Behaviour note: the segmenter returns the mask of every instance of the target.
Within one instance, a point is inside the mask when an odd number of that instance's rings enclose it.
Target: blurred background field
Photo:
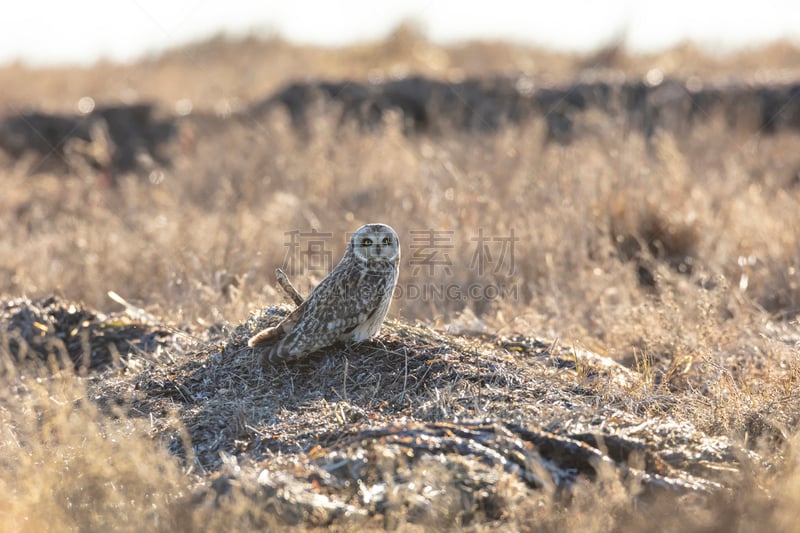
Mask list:
[[[395,226],[407,246],[401,287],[424,273],[428,282],[515,285],[509,301],[399,300],[392,309],[399,317],[447,320],[468,308],[489,323],[504,312],[536,330],[603,339],[630,323],[630,312],[657,311],[664,296],[689,298],[680,304],[721,297],[720,320],[761,311],[787,325],[798,312],[797,194],[800,170],[796,92],[791,84],[800,53],[788,43],[714,60],[687,46],[646,57],[632,56],[614,45],[591,56],[554,54],[510,45],[477,43],[447,48],[434,46],[410,26],[402,26],[383,42],[334,50],[297,47],[279,40],[210,40],[129,65],[100,65],[78,70],[3,68],[6,103],[3,215],[5,221],[3,294],[59,294],[102,308],[110,304],[105,292],[114,290],[138,303],[192,319],[236,321],[259,304],[274,302],[272,269],[287,265],[289,231],[328,231],[331,258],[339,258],[347,233],[367,221],[381,219]],[[475,258],[480,230],[491,240],[516,235],[505,265],[493,264],[478,276]],[[389,94],[357,100],[353,93],[415,75],[427,76],[404,95],[425,114],[421,124],[404,101]],[[560,89],[555,97],[527,113],[502,109],[503,99]],[[633,96],[568,106],[584,85],[611,93],[627,84]],[[463,84],[435,102],[428,86],[441,81]],[[424,249],[422,231],[442,233],[444,249]],[[496,107],[462,124],[457,114],[483,103]],[[686,83],[721,94],[706,103]],[[554,138],[552,116],[567,120],[564,136]],[[764,95],[769,87],[782,87],[773,104]],[[339,83],[322,96],[319,80]],[[423,254],[434,255],[435,265],[419,264]],[[684,305],[679,321],[698,305]],[[480,79],[486,90],[466,85]],[[234,282],[235,297],[222,289]],[[501,242],[491,244],[498,259]],[[298,274],[325,275],[320,269]]]
[[[346,233],[371,220],[392,224],[403,242],[400,288],[389,317],[445,329],[540,336],[605,355],[641,375],[644,384],[636,410],[653,409],[762,454],[768,467],[741,473],[742,496],[706,499],[684,516],[653,503],[649,515],[674,528],[716,530],[728,524],[748,531],[765,522],[780,530],[796,530],[798,383],[800,274],[800,49],[787,41],[718,56],[688,44],[638,55],[616,42],[591,53],[552,52],[504,42],[434,43],[409,23],[377,42],[331,48],[292,44],[278,37],[212,38],[128,63],[101,62],[83,67],[31,67],[18,63],[0,67],[2,122],[0,129],[0,298],[57,296],[107,314],[121,309],[109,290],[175,328],[193,332],[237,327],[256,310],[285,300],[274,286],[273,269],[286,265],[288,231],[327,231],[333,262],[342,255]],[[85,401],[85,385],[79,380],[20,382],[7,371],[10,389],[2,394],[4,469],[15,474],[2,483],[12,496],[0,509],[13,531],[46,526],[46,509],[69,525],[91,529],[123,523],[160,529],[203,523],[210,515],[206,507],[183,507],[197,480],[150,438],[154,428],[135,418],[110,418]],[[510,506],[497,523],[521,529],[576,527],[648,529],[622,487],[611,502],[592,498],[604,490],[585,485],[563,512],[554,503],[538,527],[522,519],[530,508]],[[479,287],[478,298],[413,297],[409,288],[450,286]],[[407,79],[421,80],[405,101],[381,88]],[[326,272],[297,269],[294,280],[305,294]],[[475,265],[479,234],[493,239],[487,269]],[[419,230],[446,235],[445,247],[424,247]],[[109,462],[88,461],[75,450],[88,444]],[[501,265],[499,243],[511,235],[517,240]],[[436,83],[459,84],[451,93],[428,92]],[[235,504],[232,511],[244,526],[249,512]],[[414,263],[427,253],[447,263]],[[63,469],[44,467],[54,452]],[[474,122],[462,119],[485,102]],[[484,297],[501,286],[505,297]]]

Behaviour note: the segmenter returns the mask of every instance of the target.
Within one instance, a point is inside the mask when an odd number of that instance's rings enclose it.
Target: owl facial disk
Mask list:
[[[351,243],[356,254],[365,259],[383,261],[393,261],[397,259],[399,254],[399,244],[397,236],[393,229],[386,225],[382,224],[368,224],[358,229],[354,235]]]

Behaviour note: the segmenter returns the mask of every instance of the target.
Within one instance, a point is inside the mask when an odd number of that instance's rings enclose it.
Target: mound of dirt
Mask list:
[[[12,364],[0,367],[4,372],[11,368],[41,368],[45,362],[51,362],[62,368],[72,365],[76,370],[95,370],[122,363],[134,354],[154,353],[159,347],[165,346],[172,333],[147,320],[133,319],[127,314],[105,314],[87,309],[80,304],[63,301],[55,296],[43,299],[20,298],[0,303],[0,342],[4,353],[10,356]]]
[[[0,148],[15,159],[27,154],[35,154],[40,162],[35,170],[39,171],[81,167],[87,166],[95,170],[106,172],[126,172],[155,164],[169,166],[169,159],[163,148],[177,133],[174,121],[168,117],[160,118],[153,104],[140,103],[131,105],[101,106],[84,115],[74,114],[54,114],[35,111],[25,112],[10,116],[0,122]]]
[[[568,495],[576,483],[613,479],[638,488],[631,493],[643,501],[655,495],[671,494],[707,498],[725,491],[740,470],[762,461],[757,455],[722,438],[704,434],[689,423],[664,414],[656,417],[635,399],[645,387],[637,373],[599,355],[526,336],[500,337],[485,333],[451,334],[404,322],[387,322],[378,339],[352,347],[337,346],[296,364],[261,369],[246,342],[254,332],[278,322],[289,310],[283,306],[264,310],[232,330],[215,329],[193,350],[166,346],[166,357],[146,357],[153,344],[142,344],[128,356],[146,358],[146,364],[129,365],[125,373],[104,371],[90,379],[90,397],[115,406],[127,406],[129,416],[149,418],[153,435],[198,472],[195,504],[221,506],[230,498],[246,498],[263,514],[263,523],[319,525],[375,521],[389,528],[399,520],[433,525],[445,515],[461,524],[499,519],[508,513],[509,493],[526,499],[542,493]],[[19,312],[0,316],[3,331],[20,322]]]
[[[196,113],[179,119],[158,111],[154,103],[100,107],[86,115],[61,115],[33,112],[10,116],[0,122],[0,148],[15,159],[32,152],[41,162],[31,171],[42,171],[54,165],[79,171],[87,167],[105,173],[112,182],[115,174],[160,165],[169,166],[172,153],[168,144],[176,139],[190,145],[195,134],[224,134],[231,121],[254,125],[274,108],[287,110],[298,133],[308,132],[310,119],[322,110],[333,110],[341,124],[354,123],[363,128],[379,128],[389,112],[399,113],[407,133],[437,133],[455,129],[479,132],[494,131],[505,124],[520,124],[534,117],[544,117],[549,142],[568,143],[584,134],[576,125],[581,116],[593,110],[619,119],[625,131],[638,131],[648,138],[660,129],[680,136],[719,112],[730,127],[769,133],[800,129],[800,83],[753,85],[736,82],[725,85],[705,85],[698,80],[662,79],[650,83],[640,80],[581,80],[565,86],[540,86],[536,80],[525,78],[493,78],[448,82],[417,76],[380,83],[310,81],[292,84],[239,112],[225,117]]]
[[[564,86],[543,86],[531,78],[505,78],[471,79],[460,82],[445,82],[418,76],[373,84],[350,81],[334,82],[308,82],[291,84],[276,94],[250,107],[246,112],[248,116],[257,117],[276,106],[286,107],[298,129],[305,130],[311,113],[332,104],[338,106],[341,122],[353,122],[366,127],[379,127],[388,111],[399,112],[409,132],[437,132],[453,128],[476,131],[494,131],[506,124],[518,124],[537,116],[546,119],[548,141],[567,143],[582,133],[575,128],[576,120],[583,114],[593,110],[621,119],[626,131],[638,131],[649,137],[659,129],[680,135],[697,123],[703,123],[716,113],[722,113],[730,127],[770,133],[800,129],[800,83],[753,85],[738,83],[705,85],[697,79],[687,80],[668,78],[647,82],[643,80],[589,79]]]

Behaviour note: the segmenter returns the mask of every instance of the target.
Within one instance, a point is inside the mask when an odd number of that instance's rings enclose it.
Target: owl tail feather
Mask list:
[[[248,340],[248,346],[252,348],[261,347],[274,343],[283,331],[283,328],[277,327],[270,327],[259,332]]]

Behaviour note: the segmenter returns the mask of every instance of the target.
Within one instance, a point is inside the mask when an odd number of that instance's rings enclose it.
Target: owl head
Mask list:
[[[352,235],[349,245],[349,250],[356,258],[369,263],[377,262],[396,263],[400,260],[400,247],[398,237],[395,231],[388,225],[377,223],[363,225]]]

